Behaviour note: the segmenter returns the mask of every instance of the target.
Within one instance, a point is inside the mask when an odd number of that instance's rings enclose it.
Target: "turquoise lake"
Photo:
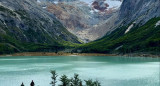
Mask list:
[[[158,58],[153,58],[133,57],[120,57],[100,56],[19,56],[15,57],[11,56],[9,57],[0,57],[0,86],[20,86],[23,81],[25,85],[25,86],[29,86],[31,80],[34,80],[35,84],[35,86],[51,86],[50,84],[51,80],[51,76],[50,71],[52,70],[56,70],[59,76],[65,74],[71,77],[75,74],[73,73],[77,73],[81,76],[79,77],[84,80],[87,79],[99,80],[100,81],[102,86],[160,86],[160,63]],[[59,81],[58,84],[60,83]]]

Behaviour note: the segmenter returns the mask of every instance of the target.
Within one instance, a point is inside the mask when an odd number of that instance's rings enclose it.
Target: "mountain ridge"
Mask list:
[[[48,12],[42,9],[41,8],[37,3],[36,0],[33,1],[29,0],[30,1],[26,0],[1,0],[0,5],[0,46],[0,53],[18,52],[25,51],[40,51],[48,49],[53,50],[57,47],[56,46],[64,47],[63,43],[67,42],[80,43],[77,37],[72,34],[57,20],[55,16]]]
[[[72,52],[95,53],[119,53],[123,54],[127,53],[146,52],[154,53],[160,51],[159,47],[160,47],[159,27],[160,17],[160,0],[131,0],[133,1],[124,0],[120,8],[113,12],[109,15],[104,14],[100,15],[96,12],[91,18],[91,11],[92,9],[84,4],[74,3],[70,2],[64,3],[65,0],[59,3],[52,2],[53,0],[47,0],[43,3],[36,0],[32,1],[23,1],[17,0],[14,2],[11,0],[5,0],[0,3],[0,46],[0,53],[21,52],[27,51],[29,52],[33,51],[34,52],[38,51],[51,52],[59,50],[63,50]],[[73,29],[79,37],[85,38],[85,37],[96,41],[85,44],[80,45],[74,43],[80,43],[77,37],[70,33],[69,32],[69,27]],[[92,40],[84,39],[87,43]],[[74,28],[78,26],[80,28]]]
[[[160,44],[160,38],[159,27],[160,29],[158,22],[160,21],[159,16],[160,18],[160,9],[159,11],[160,5],[160,1],[158,0],[131,0],[123,0],[120,10],[103,24],[98,26],[90,31],[88,32],[96,32],[100,34],[104,34],[105,35],[101,38],[95,41],[91,42],[87,44],[82,45],[78,50],[79,51],[87,53],[97,53],[95,52],[102,53],[120,53],[124,54],[126,53],[145,52],[153,53],[156,52],[160,52],[160,48],[159,50]],[[158,23],[158,27],[157,25]]]
[[[99,35],[90,35],[90,33],[87,33],[88,31],[97,25],[102,23],[109,18],[118,10],[119,10],[118,7],[120,6],[121,2],[118,0],[110,0],[106,1],[100,0],[99,1],[95,0],[86,1],[82,0],[73,0],[75,1],[69,0],[49,0],[49,2],[48,2],[45,0],[40,0],[43,1],[39,4],[41,5],[43,9],[45,9],[50,12],[54,14],[70,32],[77,36],[80,39],[85,42],[89,42],[97,39],[98,37],[99,39]],[[113,2],[119,3],[115,5],[112,4],[110,7],[110,4]],[[107,7],[105,7],[105,3],[106,4],[109,3]],[[94,2],[97,2],[96,6],[95,4],[94,6]],[[103,11],[99,10],[102,9],[103,9]]]

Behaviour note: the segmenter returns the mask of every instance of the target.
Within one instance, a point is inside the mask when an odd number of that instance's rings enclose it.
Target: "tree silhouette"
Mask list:
[[[79,85],[83,83],[82,82],[79,78],[79,75],[78,74],[74,74],[74,78],[71,78],[71,82],[73,86],[81,86]]]
[[[66,75],[62,75],[60,78],[60,80],[62,84],[62,85],[59,86],[69,86],[70,82],[70,78],[69,80],[68,77]]]
[[[35,86],[35,84],[33,80],[32,81],[30,84],[30,86]]]
[[[91,80],[85,80],[86,84],[86,86],[102,86],[100,84],[97,80],[95,81],[94,81],[90,79]]]
[[[52,80],[50,84],[53,86],[55,86],[57,82],[56,80],[58,76],[55,70],[53,70],[52,72],[51,70],[52,78],[51,76]]]
[[[83,80],[85,81],[85,85],[82,84],[82,80],[80,79],[78,74],[74,74],[74,77],[69,78],[65,75],[62,75],[59,80],[60,80],[61,84],[57,86],[100,86],[102,85],[98,82],[100,81],[95,80],[97,81],[93,81],[92,79],[87,80]],[[52,84],[52,86],[55,86],[57,81],[56,80],[58,75],[57,74],[55,70],[50,72],[52,73],[52,76],[53,77],[51,77],[53,81],[52,80],[50,84]]]
[[[23,81],[21,85],[22,86],[24,86]]]

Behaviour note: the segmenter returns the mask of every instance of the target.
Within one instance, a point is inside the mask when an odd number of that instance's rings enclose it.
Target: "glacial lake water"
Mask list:
[[[56,70],[59,76],[63,74],[65,74],[69,76],[70,77],[74,75],[74,73],[78,73],[79,74],[81,79],[91,79],[96,80],[96,79],[100,81],[102,86],[160,86],[160,64],[158,58],[153,58],[133,57],[119,57],[99,56],[22,56],[14,57],[10,56],[12,57],[0,57],[0,86],[20,86],[21,83],[24,82],[25,86],[28,86],[33,79],[36,85],[34,86],[50,86],[51,78],[50,70]]]

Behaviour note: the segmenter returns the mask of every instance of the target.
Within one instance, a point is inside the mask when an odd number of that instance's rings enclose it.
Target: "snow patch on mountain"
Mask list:
[[[125,32],[125,34],[129,32],[134,26],[135,22],[131,24]]]
[[[115,1],[111,0],[107,0],[104,2],[109,4],[109,8],[115,8],[113,7],[119,8],[121,6],[122,2],[120,1],[113,0]]]
[[[109,11],[109,13],[114,11],[115,10],[116,10],[121,6],[122,2],[121,0],[78,0],[85,3],[90,7],[92,8],[91,11],[92,9],[91,13],[97,12],[96,13],[98,12],[99,13],[108,13]]]
[[[96,1],[102,3],[107,3],[109,6],[109,8],[113,8],[114,7],[119,8],[122,3],[122,1],[118,0],[79,0],[86,3],[90,6],[92,5],[92,3]]]
[[[55,5],[56,4],[60,3],[58,1],[54,1]]]
[[[119,0],[106,0],[108,1],[103,0],[38,0],[42,3],[39,4],[42,8],[47,10],[49,12],[55,15],[56,18],[59,19],[68,30],[69,31],[75,35],[83,41],[86,42],[92,41],[97,39],[101,35],[96,35],[96,32],[92,34],[91,33],[93,32],[89,32],[92,28],[96,28],[99,25],[104,22],[108,19],[115,13],[119,10],[117,8],[121,5],[121,1]],[[96,1],[99,3],[92,4]]]
[[[41,3],[41,1],[39,0],[36,1],[39,3]]]
[[[90,6],[91,6],[91,4],[95,1],[93,0],[79,0],[86,3]]]
[[[160,24],[160,19],[155,25],[155,27],[159,26]]]

